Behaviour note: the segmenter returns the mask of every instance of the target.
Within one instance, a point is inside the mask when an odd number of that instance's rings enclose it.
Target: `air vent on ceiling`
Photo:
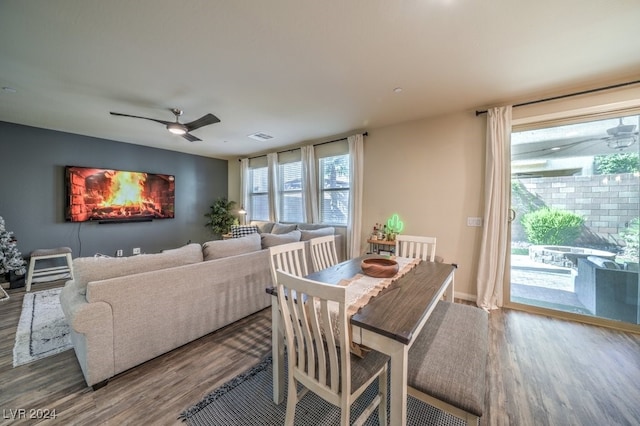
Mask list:
[[[256,133],[248,135],[249,138],[260,141],[266,141],[270,139],[274,138],[274,137],[265,133],[261,132],[256,132]]]

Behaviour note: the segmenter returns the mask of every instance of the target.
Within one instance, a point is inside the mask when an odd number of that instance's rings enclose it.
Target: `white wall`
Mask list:
[[[467,227],[467,216],[483,217],[486,115],[476,116],[472,110],[370,130],[364,142],[364,157],[365,161],[362,229],[363,252],[367,249],[365,241],[375,222],[384,222],[396,212],[405,223],[404,234],[437,236],[437,254],[443,257],[445,262],[459,264],[455,282],[457,297],[467,297],[474,300],[482,227]],[[615,108],[640,106],[640,88],[636,87],[538,104],[533,106],[513,109],[514,121],[524,122],[601,110]],[[239,165],[237,161],[229,161],[229,199],[239,200]]]
[[[475,277],[477,269],[477,261],[482,227],[466,227],[466,217],[471,216],[482,216],[482,184],[483,180],[485,119],[470,112],[463,112],[421,121],[412,122],[371,131],[365,140],[364,149],[365,154],[363,224],[363,242],[376,222],[383,223],[393,214],[397,213],[405,225],[403,233],[410,235],[424,235],[437,237],[437,254],[443,257],[445,262],[459,264],[456,274],[456,293],[475,294]]]

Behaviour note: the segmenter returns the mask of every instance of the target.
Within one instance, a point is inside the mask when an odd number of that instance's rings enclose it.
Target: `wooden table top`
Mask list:
[[[454,272],[455,266],[448,264],[422,261],[414,268],[393,283],[352,316],[351,324],[391,338],[405,344],[409,344],[417,327],[430,307],[438,302],[439,296],[442,288]],[[368,255],[346,261],[327,269],[310,274],[305,278],[331,284],[337,284],[340,280],[351,278],[357,274],[363,274],[360,264],[364,258],[377,257],[383,257],[376,255]],[[266,289],[270,294],[275,295],[274,289]]]

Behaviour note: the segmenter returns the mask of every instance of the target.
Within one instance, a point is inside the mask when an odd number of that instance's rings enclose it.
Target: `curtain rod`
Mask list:
[[[323,142],[315,144],[313,144],[314,147],[326,144],[340,141],[348,139],[345,137],[333,140]],[[298,146],[297,148],[293,148],[286,150],[281,151],[277,151],[277,154],[288,152],[290,152],[301,149]],[[253,159],[267,156],[264,154],[252,157],[248,157],[248,159]],[[368,136],[368,132],[365,132],[361,135],[365,136]],[[241,159],[237,160],[241,162]]]
[[[561,99],[581,95],[602,91],[622,87],[636,84],[640,83],[640,80],[634,80],[636,81],[627,82],[594,89],[587,90],[568,94],[531,101],[517,104],[513,105],[513,107],[519,107]],[[475,111],[476,116],[487,113],[487,110]]]

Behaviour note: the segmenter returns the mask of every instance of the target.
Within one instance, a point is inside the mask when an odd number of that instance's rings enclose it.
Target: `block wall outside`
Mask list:
[[[577,243],[594,248],[612,249],[622,243],[619,233],[628,226],[630,221],[640,215],[639,192],[640,178],[632,173],[610,175],[573,176],[512,179],[512,207],[517,211],[517,218],[512,224],[512,241],[527,241],[526,235],[520,221],[525,214],[545,206],[569,211],[581,215],[585,220],[585,230]]]

